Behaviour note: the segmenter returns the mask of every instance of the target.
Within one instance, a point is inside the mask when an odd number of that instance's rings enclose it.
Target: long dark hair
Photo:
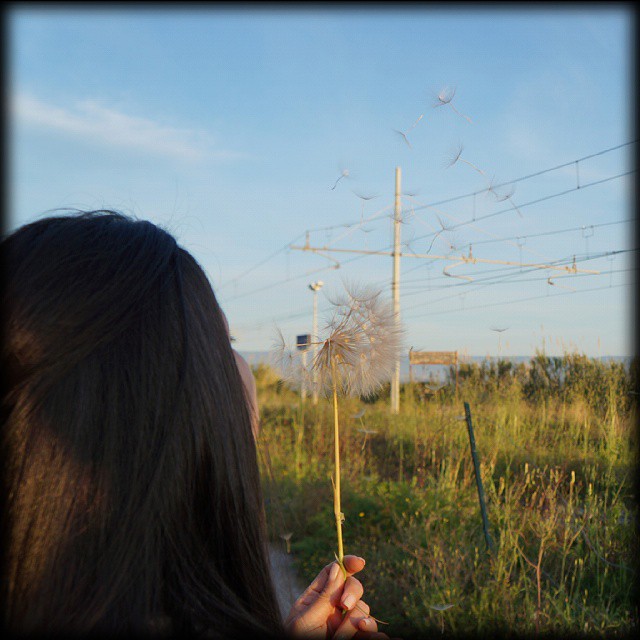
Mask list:
[[[117,633],[146,632],[154,629],[228,637],[281,634],[280,616],[269,568],[261,488],[250,417],[220,308],[204,272],[170,234],[153,224],[107,210],[57,215],[23,226],[1,242],[4,337],[2,359],[4,377],[1,438],[4,451],[5,511],[1,527],[4,545],[2,599],[5,628],[20,632],[60,631]]]

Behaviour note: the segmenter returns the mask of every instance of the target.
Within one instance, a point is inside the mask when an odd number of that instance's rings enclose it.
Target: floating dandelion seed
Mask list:
[[[520,210],[513,201],[512,197],[515,192],[515,187],[512,183],[509,192],[501,194],[496,191],[496,187],[494,186],[495,178],[490,181],[490,182],[487,188],[487,192],[493,194],[497,202],[502,202],[508,200],[512,206],[516,211],[521,218],[525,217]]]
[[[450,226],[443,222],[441,218],[436,214],[436,217],[438,221],[440,228],[434,235],[432,240],[426,253],[430,252],[436,239],[437,239],[439,235],[445,231],[450,231]]]
[[[496,327],[491,327],[491,330],[498,333],[498,356],[500,356],[501,350],[501,333],[507,330],[508,330],[509,327],[500,328]]]
[[[352,191],[358,198],[362,200],[361,213],[361,218],[360,225],[364,224],[364,208],[365,202],[379,197],[379,194],[373,194],[369,195],[360,193],[353,190]]]
[[[485,172],[472,163],[462,157],[462,152],[464,148],[462,144],[459,144],[451,155],[450,159],[446,162],[445,169],[454,165],[459,161],[463,162],[474,169],[477,172],[484,176]]]
[[[452,230],[452,225],[449,223],[443,222],[443,220],[436,213],[436,218],[438,221],[439,225],[441,228],[440,232],[444,231],[448,231]]]
[[[339,176],[331,189],[332,190],[334,190],[341,179],[349,176],[349,170],[347,169],[343,169],[340,176]]]
[[[515,185],[511,184],[510,188],[507,192],[503,193],[499,193],[493,183],[495,181],[492,181],[487,189],[490,194],[491,192],[497,202],[502,202],[510,199],[514,195],[515,191]]]
[[[360,193],[352,190],[353,193],[359,198],[366,201],[379,197],[379,194],[375,194],[369,195]]]
[[[558,277],[556,276],[552,276],[547,279],[548,284],[550,285],[559,287],[571,291],[575,291],[575,289],[571,287],[568,287],[557,283],[552,280],[552,279]]]
[[[377,433],[377,430],[372,430],[364,428],[360,429],[358,429],[358,432],[363,433],[364,437],[363,442],[361,448],[361,452],[364,452],[366,447],[369,435],[373,435]]]
[[[521,211],[520,210],[513,201],[509,195],[507,198],[507,199],[516,211],[518,214],[520,218],[523,218],[524,217]]]
[[[414,122],[411,126],[407,131],[407,133],[411,131],[417,125],[419,121],[423,118],[424,114],[421,114]]]
[[[436,96],[436,102],[433,106],[441,106],[449,104],[453,99],[454,95],[455,97],[456,88],[447,86],[440,90]]]
[[[290,347],[286,341],[280,329],[276,327],[276,335],[273,341],[272,348],[272,362],[280,371],[284,379],[291,381],[300,379],[300,374],[303,373],[299,359],[296,356],[296,350]]]
[[[412,146],[409,141],[407,134],[417,125],[419,121],[423,118],[424,114],[421,114],[414,122],[409,129],[405,132],[395,129],[392,130],[404,138],[405,143],[412,149]]]
[[[436,107],[447,105],[451,107],[457,114],[464,118],[470,123],[473,123],[470,117],[461,113],[453,106],[452,101],[455,95],[456,89],[455,87],[445,87],[439,91],[436,97],[436,101],[434,105]]]
[[[495,188],[497,188],[495,184],[496,182],[496,178],[495,173],[488,181],[486,190],[487,194],[490,194],[494,196],[494,197],[498,202],[499,195]]]
[[[404,141],[411,150],[412,148],[412,146],[409,141],[405,133],[399,130],[395,129],[393,129],[394,132],[398,134],[402,137]]]
[[[412,244],[414,240],[412,237],[411,240],[408,240],[404,243],[403,243],[407,250],[411,252],[413,255],[417,255],[414,249]]]
[[[451,251],[455,251],[458,243],[455,241],[459,239],[454,226],[445,222],[443,222],[439,215],[436,214],[440,228],[434,235],[427,251],[428,254],[433,247],[433,244],[437,239],[440,234],[446,232],[448,237],[447,244]]]
[[[292,536],[292,532],[286,532],[288,533],[281,534],[280,537],[281,538],[285,541],[286,545],[286,551],[288,555],[290,552],[290,541]]]
[[[462,145],[459,145],[454,151],[451,156],[445,164],[445,168],[451,167],[456,164],[460,157],[463,149]]]
[[[357,419],[361,418],[363,417],[365,413],[365,409],[362,409],[362,410],[353,415],[352,418]]]
[[[449,609],[455,605],[453,604],[443,604],[439,605],[429,605],[430,608],[440,612],[441,624],[441,632],[444,633],[444,619],[443,612]]]
[[[464,245],[460,233],[454,228],[450,226],[446,230],[446,240],[449,247],[450,251],[454,252]]]
[[[433,609],[439,611],[445,611],[454,606],[454,604],[441,604],[437,605],[429,605],[431,609]]]
[[[513,193],[515,192],[515,188],[512,184],[509,192],[500,194],[496,190],[494,185],[495,181],[495,177],[487,182],[487,193],[491,193],[495,197],[496,201],[500,202],[508,200],[514,209],[522,219],[524,216],[512,199]],[[463,162],[480,174],[486,177],[486,173],[474,164],[462,157],[463,146],[460,144],[453,152],[448,160],[444,163],[444,167],[448,168],[454,165],[459,161]]]

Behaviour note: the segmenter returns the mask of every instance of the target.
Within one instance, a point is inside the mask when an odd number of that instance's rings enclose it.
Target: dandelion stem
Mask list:
[[[337,532],[338,550],[337,556],[339,564],[343,567],[343,559],[344,555],[342,533],[342,523],[343,515],[341,509],[340,466],[339,433],[338,405],[337,378],[336,364],[332,357],[332,375],[334,419],[334,441],[335,463],[334,500],[334,512],[336,523]]]

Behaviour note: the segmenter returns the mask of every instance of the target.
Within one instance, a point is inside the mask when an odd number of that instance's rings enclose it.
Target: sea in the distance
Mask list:
[[[414,380],[443,379],[449,367],[444,365],[440,365],[418,366],[414,365]],[[474,362],[479,364],[485,361],[492,360],[497,361],[498,359],[511,361],[515,364],[530,362],[534,356],[502,356],[499,358],[496,356],[473,356],[459,355],[459,362]],[[262,363],[274,366],[274,364],[271,352],[265,351],[240,351],[241,355],[246,359],[248,363],[252,366]],[[409,357],[404,355],[401,359],[400,374],[401,382],[409,382]],[[627,367],[633,358],[630,356],[602,356],[596,359],[605,362],[610,361],[623,362]]]

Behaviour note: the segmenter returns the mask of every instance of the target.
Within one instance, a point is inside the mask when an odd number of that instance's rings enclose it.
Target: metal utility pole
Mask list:
[[[400,249],[401,219],[401,171],[400,167],[396,167],[395,178],[395,199],[394,222],[394,241],[393,260],[392,283],[392,290],[393,308],[396,324],[400,325],[400,290],[399,286],[400,276],[400,261],[401,253]],[[391,382],[391,412],[395,414],[399,413],[400,385],[400,361],[398,357],[395,364],[395,368]]]
[[[313,291],[313,327],[312,342],[313,352],[312,363],[315,362],[318,347],[317,343],[318,339],[317,314],[317,293],[322,287],[324,283],[321,280],[308,285],[309,289]],[[312,370],[312,400],[314,405],[317,405],[318,401],[317,372],[314,367]]]

